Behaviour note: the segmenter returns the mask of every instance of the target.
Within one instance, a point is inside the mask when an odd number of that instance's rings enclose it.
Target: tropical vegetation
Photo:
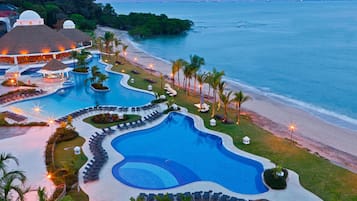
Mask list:
[[[90,54],[90,52],[83,50],[79,52],[75,51],[72,51],[71,54],[71,58],[74,59],[72,60],[77,59],[77,65],[74,61],[74,67],[73,71],[75,72],[84,73],[88,73],[87,61],[86,60]]]
[[[88,80],[91,84],[91,88],[92,87],[97,90],[106,90],[110,89],[108,87],[103,85],[103,82],[106,81],[109,77],[107,75],[100,72],[98,67],[97,66],[93,66],[91,69],[91,74],[92,76],[87,79],[86,78],[86,83]]]
[[[12,170],[14,169],[9,170],[8,163],[13,162],[17,165],[19,165],[18,159],[14,156],[12,154],[6,153],[1,153],[0,156],[0,200],[3,201],[19,200],[24,201],[25,199],[24,195],[29,191],[29,188],[24,186],[26,179],[26,177],[23,171],[17,170]]]
[[[66,122],[61,122],[59,127],[56,129],[55,133],[51,135],[47,143],[45,151],[45,163],[47,168],[48,176],[54,183],[56,185],[56,189],[51,198],[54,200],[58,199],[62,192],[67,192],[67,193],[72,191],[72,186],[78,184],[78,171],[87,160],[86,156],[82,153],[79,155],[74,155],[73,151],[66,151],[65,147],[71,147],[80,146],[86,141],[80,137],[78,133],[75,129],[72,124],[72,118],[73,117],[69,116]],[[75,194],[81,197],[87,197],[82,195],[83,192],[76,192]],[[38,190],[38,193],[42,194],[40,190]]]
[[[279,166],[276,167],[271,169],[264,170],[264,180],[267,185],[273,189],[279,190],[281,189],[285,189],[287,186],[286,180],[288,176],[288,171],[285,169]]]
[[[40,0],[42,1],[34,0],[5,0],[6,3],[10,3],[20,8],[20,11],[29,9],[34,10],[40,14],[45,19],[45,23],[53,28],[60,29],[64,20],[69,19],[73,20],[78,28],[85,31],[93,31],[96,27],[97,24],[101,25],[129,31],[132,36],[141,37],[148,37],[160,35],[169,35],[180,34],[190,29],[193,24],[193,22],[189,20],[182,20],[174,18],[168,18],[165,14],[158,15],[147,13],[130,13],[129,15],[117,14],[112,6],[108,3],[104,5],[91,0]]]

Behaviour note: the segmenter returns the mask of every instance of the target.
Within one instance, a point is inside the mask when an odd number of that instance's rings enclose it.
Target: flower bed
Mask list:
[[[91,87],[97,90],[109,90],[109,88],[108,87],[98,83],[95,83],[91,84]]]
[[[104,124],[117,122],[124,121],[128,119],[127,115],[125,115],[124,114],[123,119],[119,119],[119,118],[118,114],[115,114],[105,113],[103,114],[99,114],[92,117],[92,121],[95,123],[100,124]]]

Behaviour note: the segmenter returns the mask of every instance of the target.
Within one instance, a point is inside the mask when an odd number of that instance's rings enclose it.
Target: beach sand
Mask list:
[[[309,113],[297,108],[291,107],[283,103],[260,94],[251,92],[246,92],[254,100],[246,102],[242,106],[243,110],[252,116],[254,123],[277,136],[290,139],[291,135],[288,130],[288,125],[292,122],[296,125],[297,129],[293,134],[293,140],[297,142],[299,146],[305,147],[312,152],[328,159],[334,163],[357,173],[357,132],[343,128],[338,127],[328,123],[316,117]],[[165,75],[170,75],[171,71],[171,64],[165,60],[155,57],[144,51],[137,48],[128,36],[127,32],[106,27],[98,27],[96,31],[97,35],[102,35],[107,31],[115,32],[116,37],[128,45],[126,58],[133,63],[144,68],[148,68],[151,64],[155,70]],[[238,91],[243,88],[238,83],[227,81],[227,87],[231,90]],[[181,82],[183,77],[181,72]]]

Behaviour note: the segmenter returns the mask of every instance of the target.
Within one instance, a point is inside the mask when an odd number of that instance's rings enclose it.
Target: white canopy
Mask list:
[[[210,106],[208,104],[204,103],[203,103],[201,108],[201,104],[199,103],[198,103],[193,105],[198,108],[200,112],[205,112],[209,111]]]

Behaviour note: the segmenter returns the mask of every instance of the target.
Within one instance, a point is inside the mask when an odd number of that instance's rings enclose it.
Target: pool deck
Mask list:
[[[79,179],[80,186],[89,196],[92,201],[102,201],[117,200],[122,201],[129,200],[130,197],[135,197],[141,193],[167,193],[165,192],[176,193],[202,191],[206,191],[221,192],[228,195],[246,199],[260,199],[264,198],[274,201],[299,200],[310,201],[321,200],[319,197],[301,187],[297,173],[289,171],[287,190],[270,190],[265,193],[254,195],[250,195],[240,194],[230,191],[215,183],[201,181],[170,189],[164,190],[146,190],[134,188],[121,183],[112,176],[112,167],[117,163],[123,160],[123,156],[115,150],[111,145],[111,141],[117,137],[139,129],[144,129],[158,125],[168,116],[163,114],[159,119],[140,128],[130,129],[126,131],[117,131],[113,134],[106,137],[103,142],[103,148],[107,151],[109,158],[108,162],[102,168],[99,175],[100,179],[98,181],[83,183],[83,171],[85,166],[80,170]],[[24,135],[4,139],[0,140],[1,151],[11,153],[19,159],[20,163],[19,169],[24,170],[28,178],[28,184],[33,190],[39,186],[46,187],[48,192],[52,192],[54,188],[53,183],[46,178],[47,173],[43,157],[46,144],[49,137],[58,125],[54,124],[49,127],[34,127],[27,130],[23,131]],[[225,147],[232,152],[258,161],[262,163],[265,169],[276,166],[267,159],[253,155],[238,149],[233,144],[232,138],[228,135],[210,130],[204,127],[203,120],[198,116],[189,113],[184,109],[180,112],[193,118],[197,128],[205,132],[220,136]],[[83,115],[79,118],[74,119],[73,124],[82,137],[88,141],[82,147],[84,152],[90,160],[93,156],[89,149],[88,139],[96,132],[101,132],[101,129],[97,129],[82,121],[86,117],[97,114],[99,112],[94,112]],[[143,90],[135,89],[127,85],[128,75],[124,75],[121,84],[125,87],[139,91],[143,91],[149,93],[153,93]],[[133,112],[133,114],[146,115],[153,111],[147,111]],[[28,200],[34,200],[35,195],[31,192],[28,196]],[[160,104],[160,110],[164,110],[167,104]],[[110,65],[106,68],[110,72]]]
[[[207,182],[203,181],[191,183],[186,185],[170,189],[162,190],[146,190],[134,188],[126,185],[116,180],[112,174],[112,167],[125,158],[113,148],[111,144],[112,140],[117,137],[137,130],[146,129],[160,124],[167,116],[167,114],[154,122],[145,125],[144,127],[132,129],[125,131],[116,131],[114,134],[106,136],[102,144],[103,148],[107,151],[109,159],[107,163],[102,168],[99,175],[100,180],[86,183],[83,182],[83,174],[84,168],[80,169],[79,179],[80,185],[84,191],[88,194],[91,200],[99,201],[118,200],[129,200],[130,197],[135,197],[142,193],[177,193],[201,191],[206,191],[221,192],[228,195],[246,199],[261,199],[263,198],[276,201],[295,200],[314,201],[321,200],[320,198],[301,187],[298,176],[295,172],[289,171],[287,190],[270,190],[265,193],[253,195],[240,194],[228,190],[219,185],[212,182]],[[183,108],[182,114],[192,117],[194,120],[196,127],[202,131],[216,135],[222,138],[223,144],[226,148],[234,153],[256,160],[262,163],[265,169],[275,167],[275,165],[268,160],[264,158],[250,154],[239,149],[234,146],[231,137],[225,134],[209,130],[203,126],[203,120],[198,116],[190,114]],[[74,125],[82,136],[87,139],[96,132],[103,132],[99,129],[96,129],[80,120],[74,121]],[[91,159],[93,156],[89,149],[89,144],[85,143],[82,148],[85,154]],[[161,108],[166,107],[163,104]]]

